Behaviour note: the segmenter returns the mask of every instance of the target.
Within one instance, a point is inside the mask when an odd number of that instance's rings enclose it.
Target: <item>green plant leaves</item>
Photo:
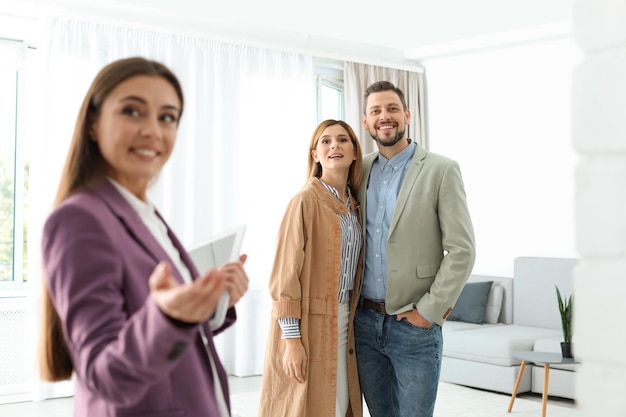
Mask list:
[[[572,315],[572,295],[566,298],[562,297],[561,293],[558,287],[555,284],[558,306],[561,318],[563,332],[564,338],[564,342],[571,343],[572,339],[572,331],[571,327]]]

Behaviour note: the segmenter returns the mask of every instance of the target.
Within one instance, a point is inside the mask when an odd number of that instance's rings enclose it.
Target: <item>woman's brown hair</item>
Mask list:
[[[347,132],[355,149],[355,154],[356,158],[351,165],[349,169],[348,182],[352,195],[356,196],[361,182],[362,168],[362,151],[357,137],[354,131],[349,124],[341,120],[328,119],[321,122],[314,131],[310,142],[308,162],[308,175],[307,179],[314,177],[320,178],[322,174],[322,167],[320,163],[315,162],[312,156],[311,151],[316,149],[319,139],[326,128],[335,125],[341,125]]]
[[[104,160],[96,142],[91,139],[90,129],[92,124],[99,116],[103,102],[113,89],[123,82],[133,77],[144,75],[163,78],[173,86],[180,100],[180,116],[183,109],[183,96],[181,84],[174,73],[161,63],[140,57],[131,57],[112,62],[104,67],[96,76],[88,90],[79,111],[67,157],[62,172],[54,203],[55,207],[72,195],[87,189],[96,182],[104,177]],[[72,378],[73,368],[70,353],[62,329],[62,323],[53,303],[44,276],[42,290],[42,319],[38,353],[40,378],[47,381],[59,381]]]

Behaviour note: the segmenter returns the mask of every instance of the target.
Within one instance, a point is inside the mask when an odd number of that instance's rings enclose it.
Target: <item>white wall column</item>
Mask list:
[[[578,405],[584,416],[626,416],[626,356],[623,349],[626,339],[622,321],[626,314],[626,41],[626,0],[576,0],[574,4],[574,31],[576,39],[584,54],[584,59],[574,72],[572,101],[573,143],[580,157],[576,175],[576,239],[581,261],[575,273],[574,300],[574,354],[582,363],[576,378]]]

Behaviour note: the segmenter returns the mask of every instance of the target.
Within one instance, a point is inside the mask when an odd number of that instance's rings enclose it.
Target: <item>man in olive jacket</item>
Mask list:
[[[411,117],[403,93],[390,82],[380,81],[369,86],[365,94],[366,106],[362,121],[377,144],[378,151],[365,156],[359,198],[362,208],[365,239],[365,265],[358,307],[355,317],[355,336],[359,379],[371,417],[429,417],[433,415],[441,364],[442,344],[441,326],[451,311],[473,267],[475,256],[473,229],[467,205],[462,177],[457,162],[426,151],[407,137],[405,130]]]

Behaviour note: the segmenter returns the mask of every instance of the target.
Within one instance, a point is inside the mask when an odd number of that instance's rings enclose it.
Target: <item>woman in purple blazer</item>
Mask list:
[[[234,305],[247,290],[248,278],[244,269],[245,254],[240,260],[199,274],[183,246],[147,198],[147,188],[172,153],[183,108],[183,93],[176,76],[162,64],[141,58],[128,58],[108,64],[95,78],[81,107],[55,201],[55,208],[45,223],[42,244],[45,281],[40,363],[42,380],[57,381],[76,376],[74,416],[231,416],[226,375],[215,350],[213,336],[236,321]],[[214,330],[208,322],[224,289],[230,292],[230,307],[225,323]]]

